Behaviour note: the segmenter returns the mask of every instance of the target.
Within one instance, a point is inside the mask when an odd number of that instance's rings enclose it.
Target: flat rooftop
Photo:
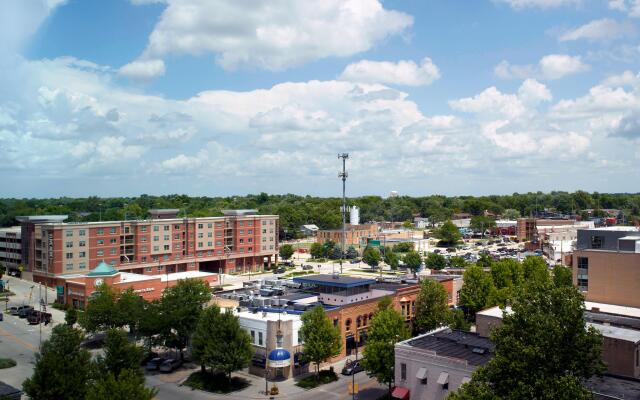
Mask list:
[[[587,322],[586,325],[594,327],[605,337],[631,342],[636,344],[640,342],[640,331],[638,330],[595,323]]]
[[[355,277],[340,275],[319,274],[321,275],[318,275],[294,277],[293,282],[298,283],[324,286],[330,286],[344,288],[348,288],[376,284],[376,279]]]
[[[37,215],[35,216],[15,216],[16,220],[20,222],[61,222],[67,219],[69,215]]]
[[[480,337],[477,333],[459,331],[448,328],[443,329],[429,333],[404,341],[397,344],[432,351],[438,356],[467,361],[468,364],[477,366],[482,365],[489,361],[493,356],[495,345],[487,338]]]
[[[585,301],[585,307],[586,311],[592,311],[590,312],[609,314],[629,317],[640,318],[640,308],[636,308],[632,307],[622,306],[611,304]]]
[[[478,312],[477,311],[476,315],[482,315],[500,318],[504,317],[503,316],[503,311],[499,306],[495,306]],[[504,310],[508,313],[512,312],[511,311],[511,308],[508,307]]]
[[[255,312],[249,311],[241,311],[234,314],[239,317],[251,320],[274,321],[300,321],[300,314],[287,313],[286,311],[280,312],[267,312],[259,311]]]
[[[640,381],[604,375],[602,376],[595,376],[586,381],[585,386],[594,393],[594,399],[599,400],[624,399],[640,399]]]
[[[21,233],[21,227],[19,226],[11,226],[13,227],[8,227],[0,228],[0,232],[11,233]]]

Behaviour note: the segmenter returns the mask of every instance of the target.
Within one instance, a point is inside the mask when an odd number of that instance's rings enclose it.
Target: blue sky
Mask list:
[[[0,93],[0,170],[5,178],[0,195],[17,197],[160,194],[226,195],[261,192],[337,195],[340,189],[337,152],[349,152],[349,194],[386,194],[393,189],[404,194],[479,194],[580,189],[607,192],[637,192],[640,175],[640,45],[639,40],[640,0],[530,0],[418,1],[328,0],[318,3],[290,0],[268,2],[213,0],[10,0],[0,5],[0,86],[7,88]]]

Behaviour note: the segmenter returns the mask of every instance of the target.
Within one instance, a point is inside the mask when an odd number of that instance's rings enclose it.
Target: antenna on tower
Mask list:
[[[341,244],[340,267],[340,272],[342,275],[343,269],[343,260],[345,252],[346,221],[346,199],[345,195],[346,181],[348,174],[346,170],[346,161],[349,157],[349,153],[343,153],[338,155],[338,159],[342,159],[342,172],[338,174],[338,177],[342,179],[342,195],[343,199],[342,210],[342,227]]]

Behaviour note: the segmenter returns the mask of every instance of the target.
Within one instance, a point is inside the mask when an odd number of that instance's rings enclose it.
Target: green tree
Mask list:
[[[154,398],[157,393],[156,389],[145,387],[145,381],[143,376],[130,370],[123,370],[116,379],[113,374],[109,373],[94,382],[88,389],[86,400],[150,400]]]
[[[501,327],[492,331],[492,341],[495,345],[495,357],[473,374],[471,382],[462,386],[456,394],[451,395],[450,399],[560,399],[592,399],[592,394],[581,384],[584,380],[603,371],[604,366],[601,360],[602,335],[593,327],[586,327],[584,317],[584,298],[576,288],[568,286],[556,286],[548,280],[528,283],[515,296],[511,313],[505,315]]]
[[[450,319],[448,303],[448,294],[444,287],[438,282],[432,279],[426,279],[422,281],[420,291],[416,300],[415,319],[416,325],[424,331],[430,331],[447,323]]]
[[[475,313],[487,307],[490,294],[494,286],[490,275],[486,273],[479,266],[471,266],[466,269],[463,275],[463,285],[460,291],[460,302],[471,316],[475,316]]]
[[[242,369],[248,365],[254,353],[250,338],[247,332],[240,327],[239,319],[230,312],[221,313],[217,306],[211,306],[203,311],[193,336],[193,356],[201,365],[203,372],[209,367],[218,371],[223,371],[230,382],[232,372]]]
[[[310,251],[309,251],[313,259],[323,258],[325,256],[324,252],[324,248],[322,244],[315,242],[317,243],[312,243],[310,247]]]
[[[390,249],[385,251],[384,258],[384,262],[393,270],[397,270],[399,266],[399,258],[397,254],[393,251]]]
[[[388,296],[384,296],[378,303],[378,310],[384,310],[392,306],[393,301],[391,297],[391,296],[386,295]]]
[[[402,242],[395,244],[393,247],[393,251],[399,253],[405,253],[414,250],[414,243],[410,242]]]
[[[88,300],[86,308],[79,320],[80,325],[88,332],[95,332],[102,331],[123,326],[122,318],[117,306],[117,294],[111,286],[106,284],[101,284]]]
[[[538,281],[539,282],[547,282],[550,278],[549,270],[547,265],[543,258],[538,256],[528,256],[522,263],[524,278],[526,282]]]
[[[107,333],[105,340],[104,351],[104,355],[98,357],[96,361],[97,369],[101,375],[111,374],[114,376],[120,376],[121,372],[125,370],[129,370],[141,376],[143,375],[140,367],[143,356],[143,352],[141,348],[129,341],[125,332],[120,329],[110,329]]]
[[[553,274],[553,281],[556,286],[572,286],[573,282],[572,269],[559,265],[555,265],[552,272]]]
[[[476,263],[476,265],[484,269],[485,268],[490,268],[494,261],[492,257],[488,254],[486,253],[482,253]]]
[[[447,265],[447,259],[442,255],[438,253],[428,253],[425,259],[425,266],[431,269],[440,270],[444,269]]]
[[[145,312],[145,304],[146,302],[140,295],[136,294],[132,288],[127,288],[119,294],[117,301],[117,310],[120,316],[120,323],[124,326],[128,326],[131,333],[132,333],[137,337],[140,322],[143,317],[143,313]]]
[[[65,322],[68,326],[73,327],[78,320],[78,314],[77,310],[73,307],[70,307],[66,309],[65,314]]]
[[[435,236],[440,239],[441,244],[445,246],[452,246],[458,243],[462,239],[461,235],[457,227],[449,220],[448,220],[436,231]]]
[[[294,249],[292,245],[290,244],[284,244],[280,246],[279,251],[279,256],[284,260],[288,260],[292,257],[294,253]]]
[[[409,220],[405,220],[403,223],[403,227],[406,229],[410,229],[413,228],[413,223]]]
[[[170,328],[168,323],[168,319],[164,317],[164,312],[160,300],[156,300],[144,303],[144,309],[140,320],[138,334],[143,338],[148,351],[154,346],[163,345],[166,333]]]
[[[324,310],[320,305],[302,314],[301,318],[302,322],[302,327],[299,333],[304,342],[304,350],[303,357],[305,361],[315,363],[316,367],[316,379],[319,379],[319,372],[320,364],[330,358],[340,354],[341,348],[341,338],[339,328],[334,326],[327,316],[325,315]]]
[[[373,269],[378,266],[382,258],[380,252],[377,248],[373,247],[367,247],[363,253],[362,261],[364,262],[368,265]]]
[[[164,318],[166,322],[162,334],[169,347],[173,347],[179,350],[181,357],[183,357],[182,351],[187,345],[190,337],[197,325],[204,304],[208,302],[211,298],[211,294],[207,282],[197,279],[186,279],[178,281],[177,285],[165,289],[161,298],[161,305]]]
[[[422,258],[418,252],[414,251],[409,251],[411,252],[406,253],[403,259],[404,265],[415,274],[417,274],[417,272],[420,268],[422,264]]]
[[[354,247],[353,246],[349,246],[346,252],[346,258],[349,259],[354,259],[358,257],[358,253]]]
[[[466,320],[463,310],[456,309],[451,311],[450,316],[450,328],[452,329],[466,331],[470,331],[471,323]]]
[[[505,209],[503,213],[502,214],[502,218],[506,219],[507,220],[516,220],[518,217],[519,219],[521,215],[519,211],[515,209]]]
[[[374,376],[380,383],[388,385],[390,392],[394,379],[395,352],[394,347],[395,343],[406,339],[410,337],[409,331],[402,317],[398,312],[391,308],[387,308],[377,312],[371,320],[371,325],[367,333],[367,345],[365,348],[362,362],[364,368],[370,376]]]
[[[460,268],[460,269],[468,267],[468,263],[463,257],[459,256],[453,256],[449,258],[447,265],[451,268]]]
[[[495,220],[492,219],[483,215],[477,215],[472,217],[470,223],[470,227],[473,231],[482,233],[483,237],[485,231],[492,228],[496,226]]]
[[[35,366],[33,375],[23,383],[23,390],[31,399],[48,400],[56,400],[60,399],[79,400],[84,400],[91,372],[91,354],[79,346],[84,338],[82,332],[69,326],[60,324],[53,328],[50,338],[42,344],[41,350],[35,356]]]

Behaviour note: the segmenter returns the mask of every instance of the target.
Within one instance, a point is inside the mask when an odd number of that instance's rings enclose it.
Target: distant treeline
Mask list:
[[[303,224],[315,224],[324,229],[337,228],[341,225],[340,207],[342,199],[292,195],[270,195],[262,193],[255,195],[224,197],[193,197],[185,195],[177,195],[106,198],[91,197],[85,198],[26,199],[0,199],[0,226],[16,225],[15,215],[69,214],[69,221],[119,220],[126,219],[145,218],[148,210],[155,208],[176,208],[181,210],[181,215],[196,217],[221,215],[221,210],[254,208],[265,214],[280,214],[281,233],[287,230],[289,236]],[[404,196],[389,198],[382,198],[378,196],[366,196],[348,199],[348,204],[360,207],[360,221],[407,221],[417,215],[427,217],[436,222],[451,218],[454,213],[482,214],[485,210],[497,215],[505,214],[512,218],[519,215],[528,216],[544,210],[550,210],[564,214],[579,214],[586,209],[594,209],[597,217],[602,209],[621,209],[628,222],[640,218],[640,194],[614,194],[577,191],[573,193],[561,192],[481,196],[463,196],[451,197],[436,195],[421,197]]]

